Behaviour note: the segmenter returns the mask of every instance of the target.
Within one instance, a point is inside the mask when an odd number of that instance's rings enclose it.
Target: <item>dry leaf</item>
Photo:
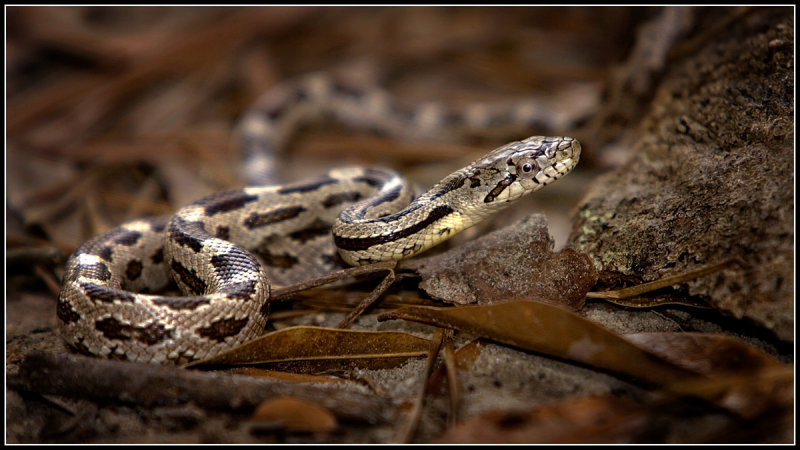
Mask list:
[[[430,341],[407,333],[390,332],[357,331],[306,326],[296,326],[287,328],[264,335],[217,356],[190,365],[229,365],[303,362],[314,371],[323,368],[360,367],[381,368],[397,366],[408,358],[426,356],[430,346]]]
[[[699,397],[735,412],[744,419],[752,420],[760,416],[774,416],[775,420],[791,417],[794,404],[794,371],[792,367],[786,366],[775,366],[751,373],[728,374],[707,379],[694,378],[670,384],[667,388],[669,395],[681,395]]]
[[[729,336],[699,333],[641,333],[626,335],[626,338],[641,347],[665,359],[695,372],[707,375],[737,374],[743,374],[781,367],[781,363],[771,356],[756,348],[744,342]]]
[[[673,363],[709,377],[677,380],[666,387],[667,395],[684,395],[702,398],[735,412],[744,418],[753,418],[766,412],[781,413],[792,406],[793,391],[792,384],[794,373],[793,369],[753,346],[730,336],[696,333],[641,333],[625,336],[631,341]]]
[[[512,301],[490,305],[441,308],[418,306],[410,306],[379,315],[378,320],[405,319],[454,329],[524,349],[626,375],[657,384],[662,384],[691,377],[697,374],[672,364],[640,348],[618,335],[595,323],[582,318],[560,307],[531,301]]]
[[[554,243],[548,232],[546,218],[540,214],[532,214],[525,219],[462,245],[442,254],[401,263],[401,267],[417,271],[423,279],[419,286],[433,297],[441,300],[458,304],[491,303],[504,301],[509,298],[528,298],[549,303],[570,305],[573,309],[582,306],[586,294],[597,280],[597,273],[588,257],[584,254],[568,248],[556,253],[552,252]]]
[[[289,396],[281,396],[268,399],[260,403],[250,418],[250,421],[262,424],[268,424],[272,427],[284,429],[291,432],[308,432],[316,434],[326,434],[335,430],[338,424],[334,415],[327,409],[308,401]]]
[[[640,406],[618,398],[608,397],[583,397],[571,399],[552,405],[546,405],[526,411],[494,411],[465,421],[448,430],[436,443],[594,443],[629,442],[634,431],[648,419]]]
[[[784,436],[790,436],[793,428],[793,372],[788,367],[761,371],[757,377],[750,377],[747,383],[742,376],[717,379],[692,378],[684,383],[678,383],[685,394],[710,399],[713,392],[720,393],[718,404],[740,413],[739,417],[732,415],[720,415],[717,408],[701,409],[697,404],[672,395],[651,398],[642,402],[635,402],[612,396],[596,396],[569,398],[557,403],[537,406],[528,410],[506,411],[493,411],[467,420],[447,430],[435,443],[627,443],[640,442],[681,443],[784,442]],[[749,390],[737,389],[749,385]]]

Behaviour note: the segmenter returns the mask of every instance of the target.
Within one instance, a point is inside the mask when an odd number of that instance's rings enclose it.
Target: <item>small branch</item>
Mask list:
[[[390,268],[388,273],[378,286],[366,297],[358,305],[345,319],[340,322],[337,328],[347,328],[392,285],[395,279],[395,273],[392,267]],[[393,267],[395,263],[391,261]]]
[[[398,436],[395,442],[402,443],[409,443],[413,438],[414,434],[417,430],[423,407],[426,394],[427,381],[430,377],[437,357],[445,335],[445,329],[438,327],[431,341],[431,348],[427,360],[422,382],[420,384],[419,392],[406,422],[404,423]]]
[[[622,299],[642,295],[646,293],[704,276],[718,271],[726,267],[732,263],[736,263],[742,267],[748,267],[740,258],[731,258],[718,263],[705,266],[695,269],[669,276],[664,277],[654,281],[617,290],[594,292],[588,292],[585,298],[616,299]]]
[[[460,402],[460,383],[458,378],[454,347],[453,346],[453,329],[447,329],[445,333],[445,337],[443,345],[443,354],[448,383],[450,402],[450,415],[448,421],[450,427],[454,426],[458,420],[458,409]]]
[[[338,270],[317,278],[288,286],[272,289],[271,294],[271,299],[278,299],[283,298],[295,293],[337,281],[382,271],[388,271],[392,272],[397,263],[393,261],[386,261],[364,266],[354,267]]]
[[[183,369],[178,367],[107,360],[68,354],[54,354],[38,352],[26,355],[17,374],[7,376],[8,387],[15,390],[89,399],[98,402],[108,402],[146,406],[176,404],[191,402],[201,407],[228,410],[247,410],[253,408],[265,399],[278,395],[290,395],[309,400],[332,411],[341,418],[372,423],[389,421],[393,412],[384,398],[343,389],[338,385],[301,384],[215,372],[205,372]]]

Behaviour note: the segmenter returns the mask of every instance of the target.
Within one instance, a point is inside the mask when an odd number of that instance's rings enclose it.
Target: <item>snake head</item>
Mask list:
[[[579,141],[568,137],[552,137],[534,136],[518,142],[512,142],[491,152],[471,166],[486,182],[482,188],[485,192],[483,203],[488,204],[493,203],[498,205],[514,201],[524,195],[538,190],[570,172],[576,165],[579,159],[581,148]]]
[[[513,153],[507,162],[510,174],[514,174],[519,182],[530,189],[536,190],[550,183],[567,174],[576,166],[580,156],[581,148],[579,141],[568,137],[546,137],[536,136],[521,141],[510,147]],[[513,169],[509,166],[513,165]]]

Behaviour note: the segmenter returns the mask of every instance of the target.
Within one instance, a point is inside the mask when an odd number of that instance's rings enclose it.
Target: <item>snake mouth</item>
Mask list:
[[[557,147],[558,157],[559,161],[569,165],[571,159],[571,167],[577,165],[582,149],[580,142],[576,139],[567,137],[564,137]]]
[[[576,164],[580,156],[582,149],[581,143],[577,140],[573,139],[571,147],[572,149],[572,156],[575,161]]]
[[[558,145],[558,150],[555,164],[551,167],[559,173],[559,176],[564,176],[573,170],[577,165],[579,161],[582,148],[580,143],[578,140],[571,138],[567,138]]]
[[[534,182],[542,186],[549,184],[570,173],[578,163],[581,151],[581,145],[579,141],[575,139],[567,137],[562,137],[555,146],[555,153],[548,162],[548,166],[542,169],[539,174],[535,177]]]

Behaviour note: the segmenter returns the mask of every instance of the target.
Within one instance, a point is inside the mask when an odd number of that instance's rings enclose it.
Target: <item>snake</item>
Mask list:
[[[314,118],[331,119],[375,132],[408,136],[433,133],[454,125],[469,129],[512,122],[530,125],[531,109],[519,103],[491,115],[478,106],[451,112],[432,102],[412,109],[398,106],[384,89],[345,82],[320,73],[279,85],[265,94],[240,119],[237,131],[246,187],[212,194],[178,210],[175,214],[131,220],[80,245],[67,261],[56,310],[59,333],[70,346],[83,354],[139,362],[182,364],[212,357],[259,337],[268,321],[271,289],[322,275],[338,268],[409,258],[425,251],[569,173],[577,165],[582,145],[571,137],[534,136],[502,145],[445,178],[415,198],[411,184],[394,170],[380,167],[344,166],[298,181],[276,185],[275,178],[281,170],[278,156],[291,134]]]

